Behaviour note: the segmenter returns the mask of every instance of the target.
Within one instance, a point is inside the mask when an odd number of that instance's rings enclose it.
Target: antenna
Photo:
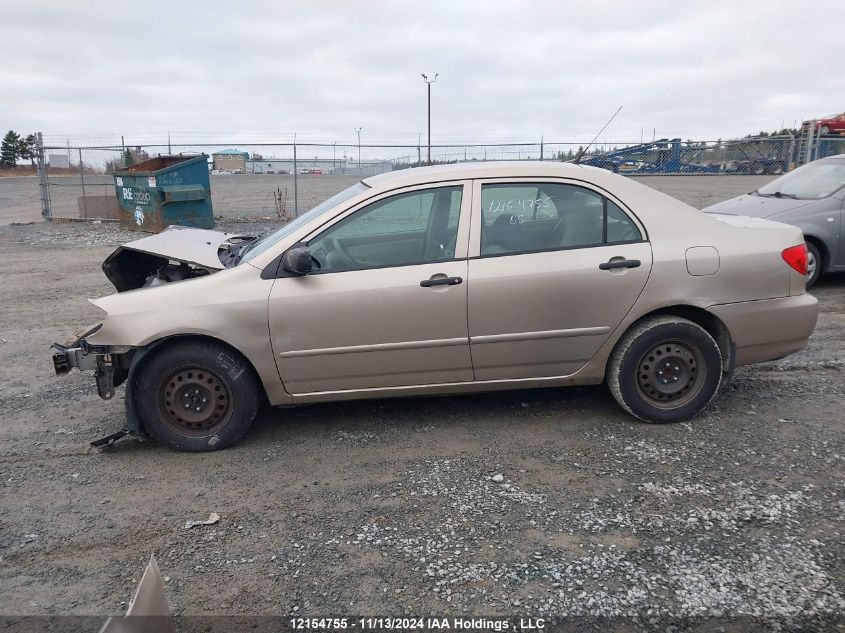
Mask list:
[[[599,131],[591,142],[585,147],[580,151],[573,161],[574,164],[579,164],[581,159],[585,153],[589,148],[597,139],[600,135],[608,126],[618,114],[621,111],[622,107],[621,105],[614,114],[610,118],[604,126]]]

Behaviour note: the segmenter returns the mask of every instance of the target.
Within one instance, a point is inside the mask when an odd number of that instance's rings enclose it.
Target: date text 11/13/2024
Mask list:
[[[362,617],[355,618],[342,617],[296,617],[289,620],[290,629],[300,631],[336,631],[353,629],[366,630],[422,631],[445,630],[468,631],[535,631],[544,629],[546,624],[543,618],[520,618],[512,620],[507,618],[451,617]]]

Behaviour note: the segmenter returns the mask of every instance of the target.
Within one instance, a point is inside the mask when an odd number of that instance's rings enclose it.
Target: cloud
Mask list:
[[[286,139],[296,130],[301,137],[351,141],[356,127],[363,126],[362,140],[409,142],[426,130],[425,87],[419,73],[441,73],[432,90],[433,142],[514,139],[581,140],[592,137],[619,105],[625,106],[607,134],[613,139],[633,139],[656,128],[657,135],[715,139],[766,129],[845,109],[838,24],[819,16],[836,15],[841,8],[836,0],[815,1],[812,12],[801,1],[679,3],[667,0],[634,3],[604,0],[587,3],[486,1],[264,3],[242,2],[170,3],[154,0],[130,7],[110,3],[0,2],[0,40],[5,44],[0,70],[0,128],[43,131],[51,139],[115,140],[122,134],[133,142],[165,139],[168,131],[178,139],[208,140],[249,133],[257,139]]]

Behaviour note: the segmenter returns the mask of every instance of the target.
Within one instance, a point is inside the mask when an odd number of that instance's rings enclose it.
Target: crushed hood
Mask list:
[[[250,236],[209,230],[176,226],[172,226],[161,233],[130,242],[118,247],[107,257],[102,266],[104,273],[119,292],[143,287],[151,275],[155,275],[173,262],[183,265],[183,269],[203,274],[214,273],[227,267],[227,255],[231,249],[255,238]]]
[[[728,215],[742,215],[751,217],[764,218],[770,217],[780,213],[793,210],[818,202],[817,200],[798,200],[791,198],[781,198],[747,194],[701,209],[706,213],[716,213]]]

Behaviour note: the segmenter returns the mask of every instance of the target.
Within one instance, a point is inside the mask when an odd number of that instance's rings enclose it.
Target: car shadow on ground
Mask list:
[[[621,422],[630,418],[621,411],[604,386],[532,389],[489,393],[346,401],[279,408],[266,406],[259,412],[255,424],[244,439],[245,443],[282,441],[286,436],[295,435],[302,437],[315,436],[320,433],[368,433],[381,436],[386,432],[420,429],[444,431],[454,428],[483,430],[489,428],[501,429],[502,423],[524,424],[530,422],[550,423]]]

